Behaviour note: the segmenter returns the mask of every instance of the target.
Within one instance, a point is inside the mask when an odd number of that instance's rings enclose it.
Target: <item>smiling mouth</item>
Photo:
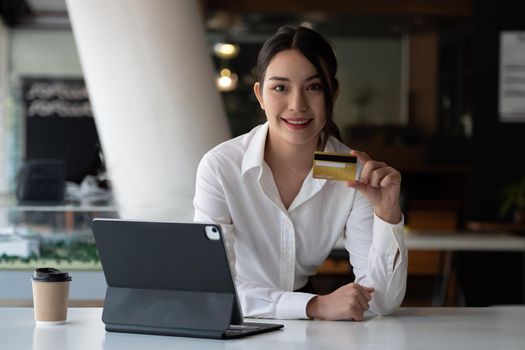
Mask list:
[[[312,121],[312,119],[290,119],[280,118],[288,124],[295,126],[302,126],[306,125]]]

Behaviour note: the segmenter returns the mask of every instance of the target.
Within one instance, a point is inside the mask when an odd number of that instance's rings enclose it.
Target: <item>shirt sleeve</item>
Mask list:
[[[301,319],[308,318],[306,314],[306,304],[316,295],[307,293],[287,292],[266,286],[258,281],[241,279],[237,274],[235,268],[236,261],[235,246],[235,228],[231,218],[222,183],[217,170],[219,164],[208,154],[202,158],[197,171],[195,195],[193,203],[194,207],[194,221],[199,222],[215,223],[221,226],[231,271],[235,282],[244,317],[252,317],[286,319]]]
[[[380,315],[387,315],[400,306],[405,294],[406,288],[408,255],[404,240],[404,218],[397,224],[389,224],[374,214],[373,205],[361,194],[357,192],[354,205],[348,219],[345,232],[345,246],[350,255],[350,260],[355,276],[355,282],[367,287],[375,288],[370,305],[370,311]]]
[[[278,289],[265,286],[255,281],[242,281],[238,279],[236,284],[242,309],[246,317],[270,318],[281,319],[308,319],[306,312],[306,307],[309,301],[316,296],[315,294],[283,291]]]
[[[232,274],[235,278],[235,261],[233,227],[230,214],[226,202],[223,187],[220,183],[215,168],[213,159],[207,154],[202,159],[197,169],[195,194],[193,202],[194,210],[194,222],[199,222],[212,223],[220,225],[224,240]]]

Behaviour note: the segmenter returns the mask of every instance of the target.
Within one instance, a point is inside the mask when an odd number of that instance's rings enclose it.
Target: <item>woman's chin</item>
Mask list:
[[[299,146],[300,145],[307,145],[311,143],[313,143],[317,144],[319,135],[319,133],[316,134],[312,133],[307,133],[309,134],[297,135],[286,135],[286,137],[284,137],[285,141],[290,144]]]

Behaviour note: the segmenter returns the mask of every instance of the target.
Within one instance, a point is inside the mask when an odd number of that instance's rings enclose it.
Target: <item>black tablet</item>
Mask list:
[[[228,260],[220,226],[212,224],[133,221],[114,219],[94,219],[92,226],[96,244],[108,286],[105,299],[102,319],[108,331],[226,339],[235,338],[276,330],[284,327],[279,324],[249,323],[244,322]]]

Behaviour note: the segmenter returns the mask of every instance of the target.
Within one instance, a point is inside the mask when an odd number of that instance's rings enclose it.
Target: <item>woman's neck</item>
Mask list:
[[[268,133],[265,146],[265,152],[264,159],[272,169],[274,171],[283,167],[300,171],[310,169],[313,163],[313,153],[317,150],[319,141],[318,138],[314,139],[310,142],[303,144],[293,144],[288,142],[277,135],[272,135],[270,131]]]

